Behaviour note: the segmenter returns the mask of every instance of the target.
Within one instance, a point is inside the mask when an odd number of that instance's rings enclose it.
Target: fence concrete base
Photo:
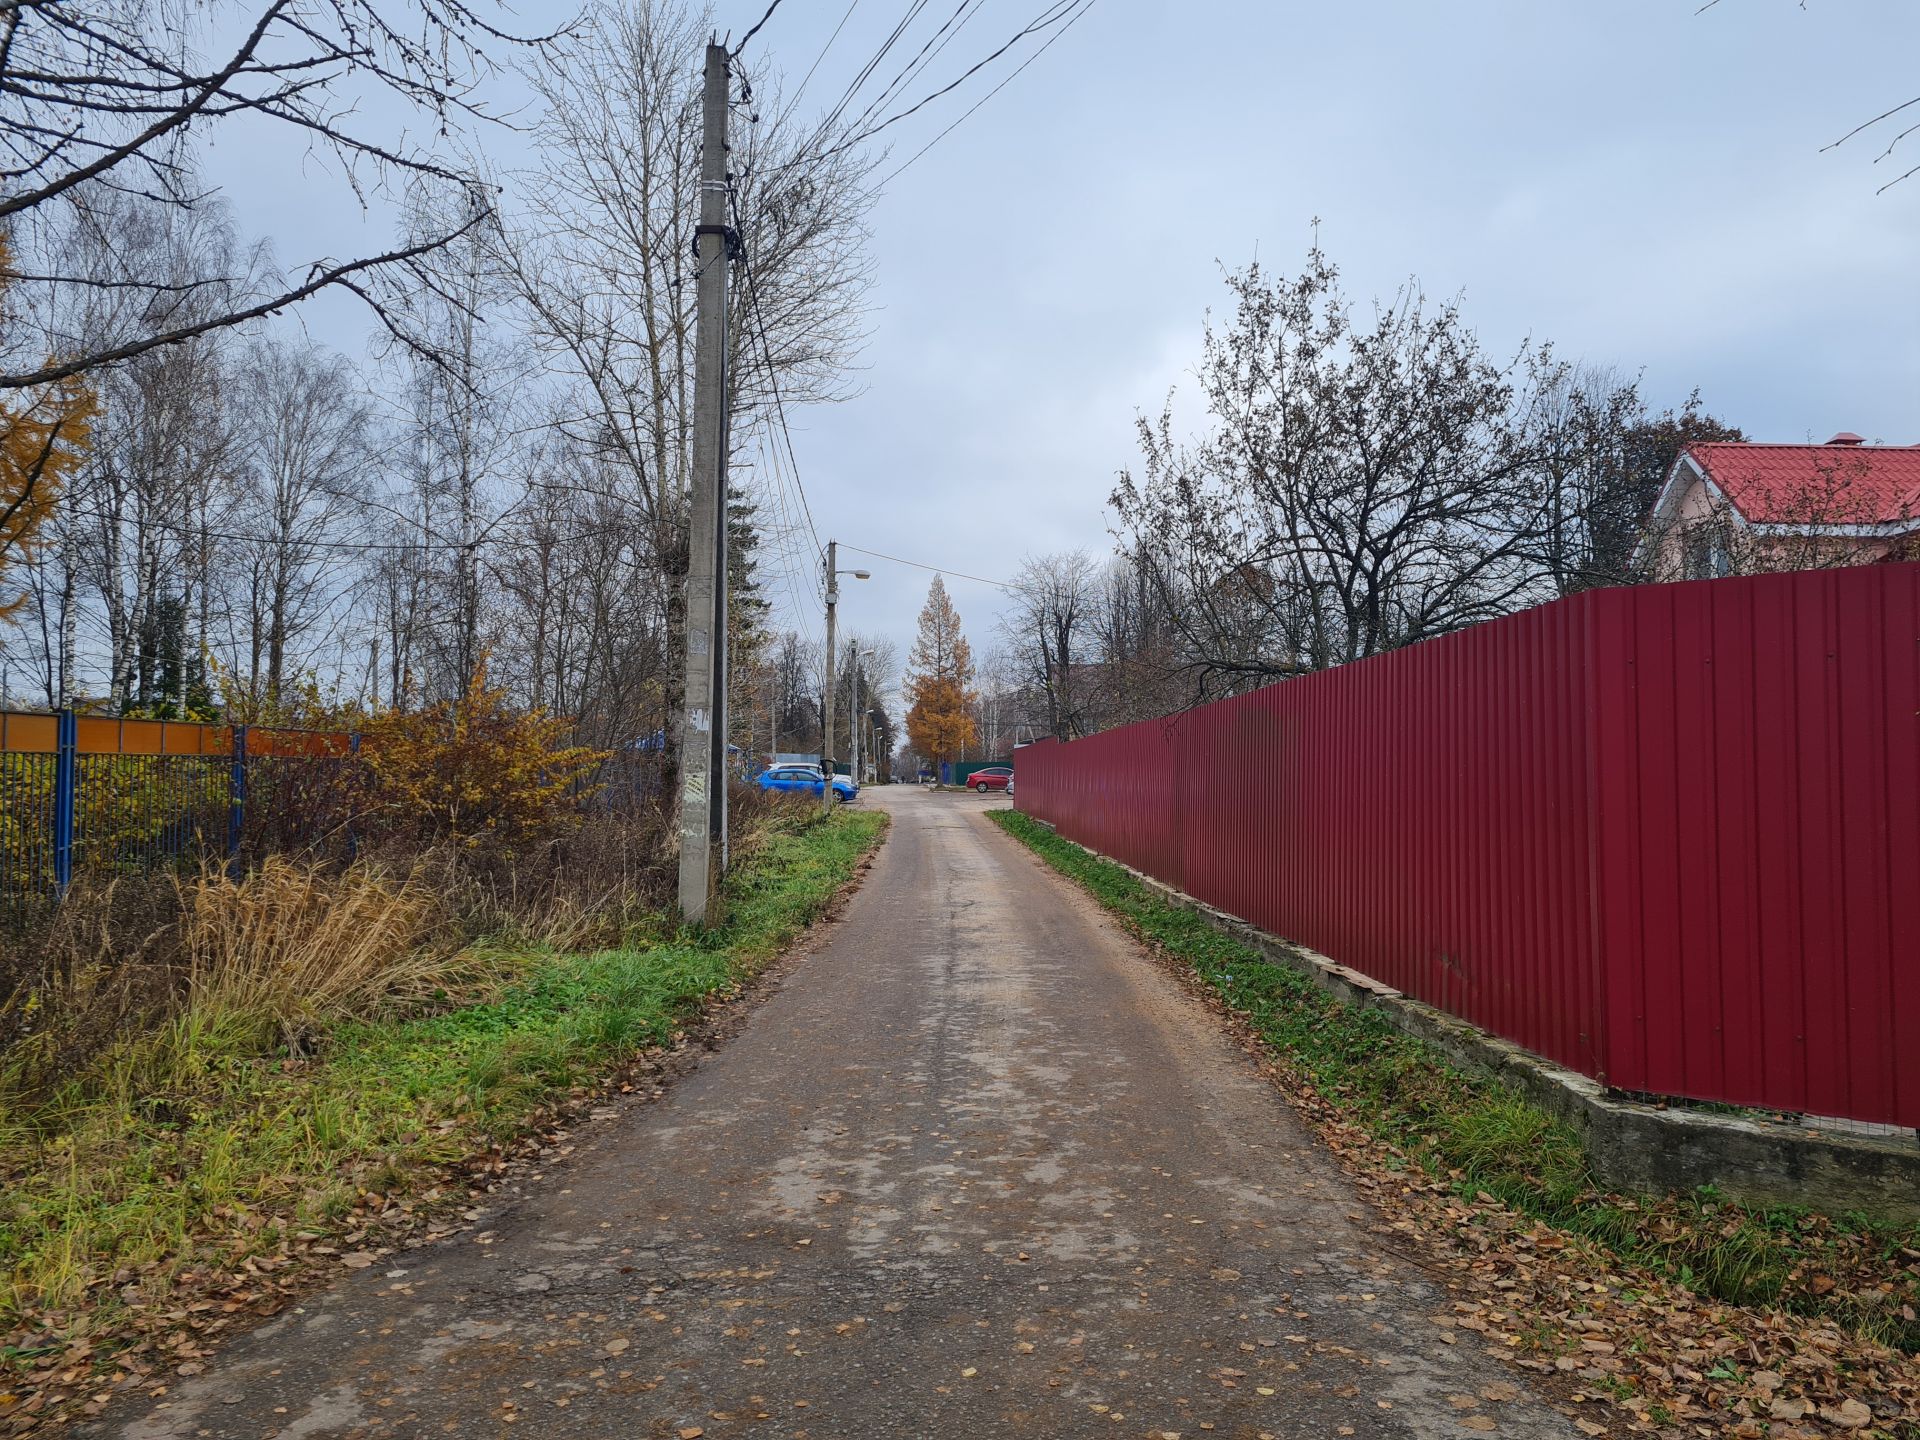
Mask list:
[[[1270,962],[1294,969],[1343,1002],[1377,1010],[1403,1032],[1428,1042],[1456,1061],[1508,1084],[1580,1133],[1595,1177],[1607,1187],[1660,1194],[1712,1186],[1730,1199],[1754,1206],[1798,1206],[1833,1214],[1857,1211],[1891,1223],[1920,1223],[1920,1144],[1911,1136],[1887,1138],[1851,1135],[1765,1119],[1658,1106],[1621,1098],[1591,1078],[1572,1072],[1310,950],[1281,939],[1110,857],[1100,856],[1128,871],[1157,896],[1202,916],[1215,928],[1256,949]]]

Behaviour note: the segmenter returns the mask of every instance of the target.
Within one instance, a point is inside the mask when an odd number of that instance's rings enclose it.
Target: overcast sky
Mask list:
[[[1884,442],[1920,442],[1920,177],[1878,196],[1894,162],[1870,163],[1890,136],[1870,133],[1823,155],[1821,145],[1920,90],[1920,4],[1901,0],[1725,0],[1699,14],[1699,0],[1350,0],[1337,4],[1099,1],[1069,34],[894,183],[871,217],[878,286],[858,399],[792,417],[801,473],[822,536],[994,579],[1010,576],[1025,553],[1110,546],[1104,500],[1133,454],[1132,418],[1190,380],[1206,311],[1223,303],[1221,271],[1254,258],[1297,268],[1319,219],[1321,241],[1362,300],[1417,276],[1431,296],[1461,295],[1467,317],[1497,352],[1530,337],[1553,340],[1562,354],[1643,374],[1655,405],[1679,404],[1697,386],[1710,411],[1766,441],[1822,440],[1844,428]],[[311,214],[297,173],[244,153],[221,156],[243,226],[273,235],[283,261],[303,259],[331,223],[351,246],[349,220]],[[894,636],[904,656],[930,576],[875,560],[873,582],[847,585],[842,624]],[[807,90],[802,109],[830,104],[906,8],[907,0],[861,0]],[[797,79],[847,11],[845,0],[785,0],[752,45]],[[987,0],[941,61],[946,78],[987,53],[1041,9],[1039,0]],[[894,132],[896,162],[912,154],[1030,51],[1030,45]],[[991,648],[998,592],[956,577],[950,584],[977,651]],[[308,320],[321,337],[358,349],[366,317],[336,306]],[[764,0],[722,0],[717,23],[737,37],[765,10]],[[929,33],[952,8],[936,2],[921,19]]]

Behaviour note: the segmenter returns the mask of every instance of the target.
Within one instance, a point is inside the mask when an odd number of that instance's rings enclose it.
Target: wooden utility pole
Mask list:
[[[823,772],[822,813],[830,816],[833,806],[833,738],[835,693],[836,609],[838,595],[837,542],[829,540],[826,551],[825,680],[821,767]]]
[[[685,708],[682,723],[679,899],[682,916],[693,922],[705,921],[717,869],[726,865],[727,713],[727,540],[726,285],[733,238],[726,223],[729,185],[727,127],[729,108],[728,50],[720,44],[708,44],[705,64],[699,221],[696,230],[697,295],[695,405],[687,591]]]

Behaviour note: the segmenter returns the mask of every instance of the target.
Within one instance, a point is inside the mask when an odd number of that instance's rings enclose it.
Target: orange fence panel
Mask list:
[[[0,712],[0,752],[16,752],[50,754],[57,751],[58,720],[54,715],[16,712]]]

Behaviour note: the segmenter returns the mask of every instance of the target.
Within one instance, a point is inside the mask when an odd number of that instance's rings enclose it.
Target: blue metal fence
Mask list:
[[[359,849],[360,808],[369,801],[357,733],[0,711],[0,916],[12,923],[55,900],[82,875],[139,875],[188,868],[213,860],[246,867],[271,854],[308,854],[350,860]],[[667,799],[659,750],[631,744],[612,752],[580,786],[580,803],[593,811],[650,809]]]
[[[141,874],[226,858],[321,846],[351,850],[351,802],[357,735],[78,716],[69,711],[50,715],[0,711],[0,913],[19,915],[56,898],[82,873]]]

